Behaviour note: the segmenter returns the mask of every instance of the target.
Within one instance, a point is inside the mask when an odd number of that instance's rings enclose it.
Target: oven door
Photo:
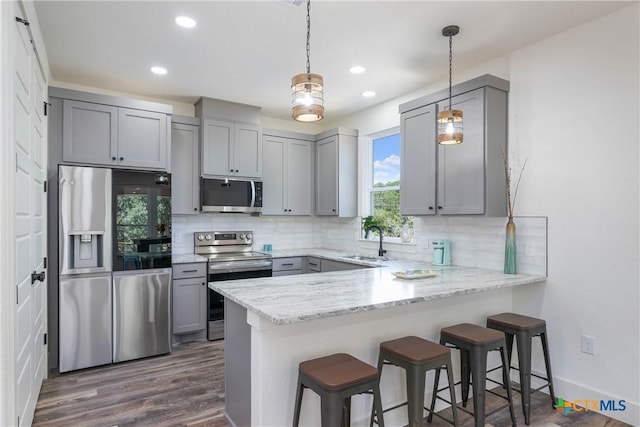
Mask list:
[[[224,297],[216,291],[208,289],[208,326],[207,337],[209,341],[224,339]],[[268,260],[269,265],[268,269],[246,271],[220,272],[215,270],[214,262],[210,266],[210,271],[208,278],[208,282],[217,281],[234,280],[255,278],[268,277],[272,277],[271,260]],[[211,266],[214,266],[213,273]]]

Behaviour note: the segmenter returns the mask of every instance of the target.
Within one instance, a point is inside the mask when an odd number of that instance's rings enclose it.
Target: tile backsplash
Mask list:
[[[266,244],[271,244],[274,250],[285,249],[324,248],[353,253],[376,255],[378,246],[377,234],[370,240],[361,239],[360,218],[308,217],[276,217],[264,216],[256,217],[244,214],[201,214],[197,215],[174,215],[172,227],[173,254],[193,253],[193,233],[199,231],[252,230],[254,234],[254,249],[259,250]],[[410,244],[383,242],[389,257],[431,262],[433,258],[432,239],[451,239],[452,264],[497,270],[503,270],[506,218],[468,217],[444,217],[414,217],[414,241]],[[517,273],[547,275],[547,217],[516,217]]]

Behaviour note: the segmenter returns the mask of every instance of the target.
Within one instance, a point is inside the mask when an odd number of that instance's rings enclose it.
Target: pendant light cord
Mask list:
[[[307,24],[306,45],[306,53],[307,59],[306,64],[307,70],[307,74],[310,74],[310,0],[307,0],[307,18],[306,16]]]
[[[452,108],[452,35],[449,35],[449,110],[453,109]]]

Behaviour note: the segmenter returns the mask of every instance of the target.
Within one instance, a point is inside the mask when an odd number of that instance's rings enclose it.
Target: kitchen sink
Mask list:
[[[377,257],[373,256],[350,255],[345,255],[347,256],[343,256],[343,258],[352,259],[352,260],[369,261],[380,261],[381,259]]]

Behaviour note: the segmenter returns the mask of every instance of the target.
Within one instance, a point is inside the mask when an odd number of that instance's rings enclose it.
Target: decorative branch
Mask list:
[[[526,166],[527,160],[526,158],[520,171],[512,198],[511,187],[511,173],[512,171],[508,164],[507,156],[502,148],[500,150],[503,161],[505,173],[506,189],[507,194],[508,214],[509,217],[513,217],[513,213],[521,179],[524,170]]]

